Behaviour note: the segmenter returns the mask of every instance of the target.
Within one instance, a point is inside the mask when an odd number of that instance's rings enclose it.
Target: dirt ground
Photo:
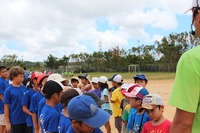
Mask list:
[[[174,114],[175,112],[175,108],[172,106],[168,104],[168,99],[172,88],[173,82],[173,80],[150,80],[148,83],[147,87],[146,87],[149,91],[151,93],[157,94],[161,96],[163,99],[165,107],[164,110],[164,116],[168,119],[172,121],[173,119]],[[110,121],[111,125],[112,133],[117,133],[117,131],[114,125],[114,118],[115,117],[111,116]],[[133,80],[126,80],[125,78],[124,83],[133,83]],[[106,131],[104,127],[100,128],[102,129],[104,133],[106,133]]]

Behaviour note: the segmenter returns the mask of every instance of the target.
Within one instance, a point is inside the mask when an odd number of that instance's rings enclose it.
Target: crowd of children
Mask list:
[[[132,84],[123,83],[123,77],[119,74],[115,74],[109,79],[105,76],[95,77],[94,76],[90,82],[90,76],[87,74],[83,74],[76,77],[72,77],[70,81],[62,77],[60,74],[56,73],[48,75],[41,72],[35,71],[28,78],[30,80],[24,83],[24,69],[17,66],[12,68],[8,71],[5,66],[0,66],[0,133],[50,133],[48,132],[57,133],[102,133],[100,127],[104,126],[107,133],[112,133],[111,124],[109,120],[111,115],[114,117],[114,123],[115,127],[119,133],[169,133],[171,122],[163,116],[164,106],[162,99],[159,95],[150,93],[146,88],[148,81],[147,77],[145,75],[139,74],[133,77],[134,81]],[[110,89],[108,83],[111,82],[112,87]],[[78,82],[80,78],[81,83]]]

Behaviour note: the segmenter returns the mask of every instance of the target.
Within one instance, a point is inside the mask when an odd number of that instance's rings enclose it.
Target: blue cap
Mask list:
[[[134,78],[133,76],[134,80],[135,80],[139,79],[148,81],[147,77],[145,77],[147,76],[143,74],[140,74],[136,75]]]
[[[94,100],[94,99],[89,96],[84,95],[80,95],[80,96],[75,97],[72,99],[70,101],[68,105],[68,110],[69,118],[73,120],[82,121],[86,124],[91,127],[96,128],[103,126],[107,121],[108,123],[109,117],[110,119],[110,114],[109,114],[103,110],[98,107]]]

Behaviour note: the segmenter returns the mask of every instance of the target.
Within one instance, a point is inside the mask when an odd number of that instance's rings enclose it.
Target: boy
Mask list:
[[[8,74],[7,68],[4,66],[0,66],[0,133],[4,133],[5,129],[5,123],[4,110],[4,106],[3,102],[4,98],[4,93],[6,89],[9,85]]]
[[[147,114],[144,110],[145,109],[141,109],[142,107],[142,101],[145,95],[148,95],[149,93],[146,89],[137,84],[134,84],[128,88],[127,93],[125,93],[126,97],[128,97],[130,102],[131,108],[135,108],[136,110],[136,112],[131,114],[130,118],[128,122],[128,130],[130,130],[129,132],[137,133],[141,133],[142,131],[142,129],[145,123],[150,120],[150,119]]]
[[[84,94],[85,93],[86,93],[91,91],[92,87],[90,83],[90,76],[87,74],[83,74],[77,77],[81,79],[81,81],[82,85],[80,87]]]
[[[136,75],[134,78],[133,76],[134,81],[136,84],[140,84],[142,87],[146,88],[147,82],[148,84],[148,80],[146,76],[147,75],[141,74]]]
[[[112,85],[117,88],[112,92],[111,101],[112,104],[113,102],[113,114],[115,118],[115,126],[117,129],[119,133],[121,133],[122,123],[122,117],[121,119],[122,113],[122,108],[121,110],[120,105],[121,101],[124,97],[120,90],[121,90],[122,80],[123,82],[122,76],[118,74],[114,76],[110,79],[108,80],[111,81],[112,81]]]
[[[27,115],[26,121],[27,125],[27,133],[32,133],[33,131],[33,126],[32,115],[34,115],[30,112],[30,108],[31,100],[32,96],[38,91],[38,88],[37,77],[43,73],[39,72],[33,72],[31,76],[31,79],[29,85],[30,83],[29,88],[29,90],[27,90],[22,101],[22,109]]]
[[[146,95],[143,100],[142,106],[145,110],[148,115],[151,119],[151,121],[145,123],[143,128],[142,133],[149,133],[153,132],[158,133],[156,132],[163,133],[169,133],[170,131],[171,122],[168,120],[163,116],[164,106],[162,99],[159,95],[155,94],[148,94],[150,95]]]
[[[72,88],[79,92],[80,95],[83,94],[83,93],[79,87],[79,85],[78,87],[79,81],[77,77],[73,77],[72,76],[71,81]]]
[[[95,90],[91,90],[91,94],[92,93],[99,97],[100,99],[101,97],[101,88],[99,86],[98,81],[99,83],[99,78],[97,77],[93,77],[92,80],[92,85],[94,89]]]
[[[30,108],[30,112],[32,112],[32,117],[34,129],[35,132],[38,132],[39,130],[39,124],[37,115],[38,109],[38,104],[42,98],[44,98],[42,91],[41,91],[47,81],[47,79],[48,75],[44,74],[42,74],[37,77],[38,88],[38,92],[37,92],[32,96],[31,101]]]
[[[59,118],[60,116],[58,112],[56,111],[55,106],[60,103],[60,98],[62,94],[62,91],[63,89],[61,85],[55,81],[50,80],[49,82],[48,80],[44,86],[43,91],[42,89],[45,99],[46,99],[46,103],[41,112],[40,119],[40,123],[42,130],[43,133],[50,132],[58,132],[58,128]]]
[[[68,89],[70,90],[66,90],[62,95],[60,101],[63,106],[64,106],[63,110],[63,114],[61,114],[58,126],[58,132],[61,133],[66,133],[66,132],[68,128],[71,124],[71,122],[69,118],[67,107],[70,100],[74,97],[79,95],[79,93],[74,89]]]
[[[89,96],[83,95],[79,95],[81,96],[77,96],[70,100],[69,104],[68,105],[68,110],[69,118],[71,119],[72,123],[72,124],[68,129],[66,133],[102,133],[102,131],[98,128],[100,127],[107,123],[110,117],[110,115],[106,112],[99,108],[93,99]]]
[[[11,68],[9,74],[10,79],[12,82],[12,84],[6,89],[4,97],[4,109],[6,125],[6,132],[19,133],[27,133],[26,119],[26,115],[22,110],[22,100],[27,89],[26,87],[22,85],[23,78],[24,74],[24,70],[20,67],[16,66],[16,67]]]

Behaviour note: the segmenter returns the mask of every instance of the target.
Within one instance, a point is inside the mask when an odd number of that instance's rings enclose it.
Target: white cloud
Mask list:
[[[8,0],[6,1],[0,0],[0,10],[1,8],[0,17],[0,51],[1,49],[0,57],[6,54],[11,54],[15,53],[19,57],[23,56],[25,60],[36,61],[44,61],[48,55],[51,54],[58,57],[75,53],[96,51],[99,49],[99,42],[101,41],[102,49],[106,50],[115,46],[126,47],[130,38],[144,40],[151,40],[152,36],[159,39],[158,35],[150,35],[145,29],[145,27],[150,26],[154,29],[159,29],[164,31],[176,29],[178,24],[176,18],[176,14],[181,14],[188,6],[191,0],[183,1],[179,0],[175,1],[171,0],[153,0],[149,1],[143,0],[138,1],[128,0],[124,1],[108,0],[99,0],[101,1],[93,0],[61,0],[57,1],[53,0],[42,0],[44,1],[36,0],[18,0],[14,1]],[[118,30],[108,29],[104,32],[100,32],[95,29],[95,19],[107,19],[110,26],[116,25],[120,28]],[[12,41],[18,46],[11,48],[13,44],[8,44]]]

